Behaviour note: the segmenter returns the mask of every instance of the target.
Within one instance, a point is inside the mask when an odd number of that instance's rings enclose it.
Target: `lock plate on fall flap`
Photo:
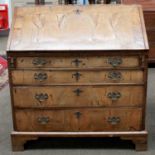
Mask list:
[[[77,15],[80,15],[81,12],[83,12],[79,9],[76,9],[75,12]],[[77,0],[72,0],[72,4],[77,4]]]

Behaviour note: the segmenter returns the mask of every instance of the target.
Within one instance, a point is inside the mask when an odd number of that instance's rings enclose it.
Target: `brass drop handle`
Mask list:
[[[77,72],[73,74],[72,73],[72,78],[74,78],[75,76],[76,81],[79,81],[81,76],[83,75],[78,72]]]
[[[108,77],[109,79],[114,81],[121,80],[122,79],[122,75],[121,72],[117,71],[111,71],[113,72],[109,72]]]
[[[81,117],[82,113],[78,111],[79,112],[76,112],[74,113],[77,119],[79,119]]]
[[[74,63],[76,67],[79,67],[80,63],[82,63],[82,60],[80,60],[76,58],[76,59],[71,62],[72,63]]]
[[[116,116],[112,117],[108,117],[108,118],[107,122],[112,125],[116,125],[120,123],[120,117],[114,117]]]
[[[35,73],[34,75],[34,79],[40,81],[41,82],[46,80],[48,76],[47,77],[47,73]]]
[[[80,95],[83,91],[80,89],[78,88],[72,91],[77,95],[75,96],[80,96]]]
[[[50,120],[49,117],[47,117],[41,116],[43,117],[38,117],[37,120],[39,124],[44,125],[48,124]]]
[[[46,101],[48,98],[48,94],[44,93],[46,94],[41,93],[39,94],[35,94],[35,99],[39,101],[40,102]]]
[[[108,63],[114,67],[116,67],[122,64],[123,62],[122,58],[118,57],[111,57],[109,58],[108,59]]]
[[[47,60],[42,58],[34,58],[32,62],[34,66],[41,67],[42,67],[47,64]]]
[[[120,97],[121,99],[121,93],[119,92],[109,92],[107,95],[107,97],[113,101],[115,101],[119,99]]]

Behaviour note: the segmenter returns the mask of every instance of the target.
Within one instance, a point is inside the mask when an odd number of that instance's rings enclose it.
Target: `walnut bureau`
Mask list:
[[[147,150],[147,131],[145,128],[145,117],[147,78],[147,66],[148,44],[141,6],[103,5],[92,5],[90,6],[40,6],[22,7],[16,8],[8,44],[7,51],[9,66],[9,73],[13,120],[14,130],[11,134],[13,151],[19,151],[24,149],[24,144],[30,140],[35,140],[41,137],[119,137],[124,140],[131,140],[135,145],[136,150]]]

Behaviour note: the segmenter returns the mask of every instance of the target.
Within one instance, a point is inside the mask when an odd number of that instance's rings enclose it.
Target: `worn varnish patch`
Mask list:
[[[9,49],[14,50],[20,51],[21,49],[28,50],[87,50],[116,49],[147,49],[148,45],[145,42],[145,30],[143,33],[141,27],[142,20],[141,22],[140,14],[141,10],[139,6],[115,6],[111,5],[107,6],[101,5],[97,5],[93,6],[56,6],[34,7],[16,8],[16,15],[12,31],[12,40]]]

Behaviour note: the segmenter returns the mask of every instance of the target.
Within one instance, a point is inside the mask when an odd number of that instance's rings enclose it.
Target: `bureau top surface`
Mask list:
[[[10,38],[8,42],[8,51],[61,51],[96,50],[137,50],[143,50],[148,49],[148,44],[146,34],[141,7],[137,5],[100,5],[78,6],[65,5],[63,6],[36,6],[22,7],[16,8],[10,35]]]
[[[146,11],[155,11],[155,0],[121,0],[123,4],[137,4],[142,5],[143,9]]]

